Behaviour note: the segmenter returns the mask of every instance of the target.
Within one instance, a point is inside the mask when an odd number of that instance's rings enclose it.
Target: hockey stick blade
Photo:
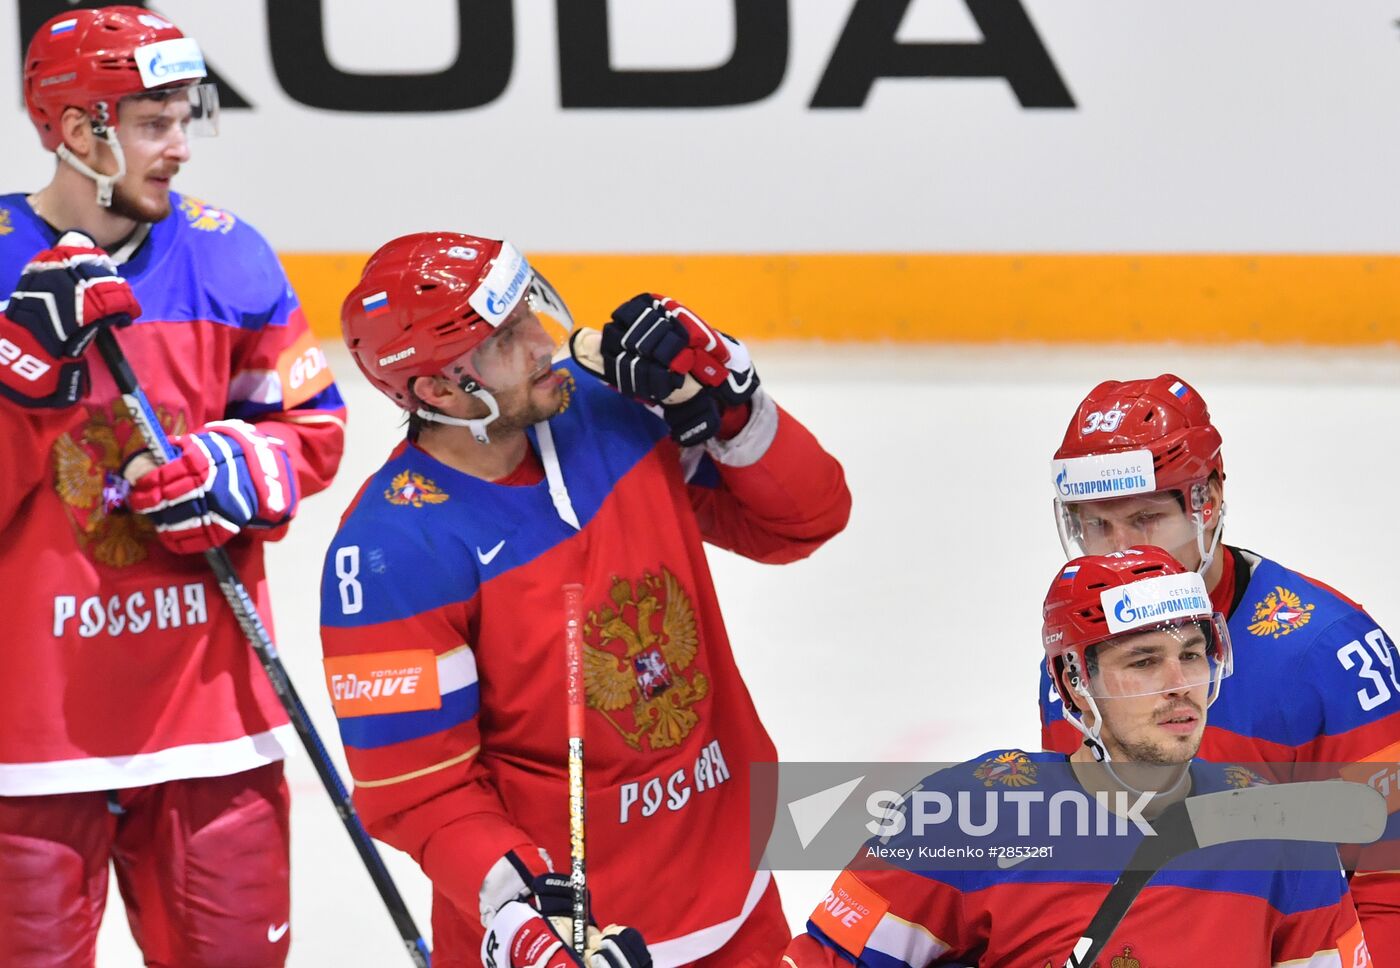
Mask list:
[[[1386,801],[1376,790],[1362,784],[1342,781],[1310,781],[1252,787],[1190,797],[1184,803],[1198,847],[1248,840],[1278,840],[1365,844],[1381,838],[1387,819]]]
[[[1332,843],[1370,843],[1382,837],[1387,817],[1386,801],[1379,792],[1363,784],[1334,780],[1265,785],[1193,796],[1168,808],[1151,824],[1158,836],[1145,838],[1106,896],[1067,961],[1064,968],[1088,968],[1104,950],[1141,891],[1160,867],[1191,850],[1232,842],[1274,840]]]

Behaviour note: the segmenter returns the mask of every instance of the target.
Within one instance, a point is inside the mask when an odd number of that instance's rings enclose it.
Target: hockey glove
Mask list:
[[[72,405],[87,394],[90,384],[87,366],[80,357],[104,326],[126,326],[142,312],[126,280],[120,277],[109,256],[81,232],[69,231],[60,238],[56,247],[38,254],[27,264],[0,322],[0,394],[22,405],[39,408],[58,408]]]
[[[232,420],[209,423],[199,432],[170,439],[180,453],[176,458],[134,479],[127,500],[130,509],[147,515],[154,523],[159,540],[170,550],[182,554],[200,553],[224,544],[244,528],[272,529],[286,524],[293,516],[298,498],[292,464],[283,442],[242,421]]]
[[[481,951],[482,962],[489,968],[610,968],[651,968],[652,960],[642,937],[635,929],[611,925],[600,931],[590,919],[586,934],[586,961],[581,961],[565,939],[571,936],[572,889],[567,875],[551,873],[535,877],[527,897],[503,905],[488,927]]]
[[[676,300],[655,294],[640,294],[614,310],[611,321],[603,327],[600,347],[603,378],[626,395],[661,406],[673,438],[683,445],[699,444],[719,432],[723,409],[745,405],[760,384],[746,346],[706,324],[698,315]],[[674,395],[690,375],[700,384],[702,392],[678,401]]]

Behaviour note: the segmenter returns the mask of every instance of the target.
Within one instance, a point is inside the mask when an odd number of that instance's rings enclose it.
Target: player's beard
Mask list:
[[[126,190],[119,182],[114,188],[113,196],[109,209],[110,213],[142,223],[155,223],[170,215],[172,208],[169,191],[162,194],[158,202],[154,202]]]
[[[492,432],[512,432],[522,430],[555,416],[562,409],[563,397],[562,388],[556,387],[547,393],[541,393],[532,382],[522,390],[519,399],[510,399],[502,403],[501,414],[491,428]]]
[[[1119,740],[1115,737],[1110,742],[1110,754],[1114,760],[1163,766],[1179,765],[1187,762],[1195,756],[1199,749],[1203,736],[1204,713],[1199,706],[1189,701],[1185,703],[1172,703],[1173,708],[1187,705],[1197,715],[1199,726],[1193,735],[1179,739],[1151,738]],[[1151,715],[1154,723],[1160,714],[1155,709]]]

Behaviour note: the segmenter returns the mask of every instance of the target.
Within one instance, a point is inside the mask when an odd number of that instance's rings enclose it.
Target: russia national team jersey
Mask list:
[[[508,850],[533,857],[542,846],[558,870],[568,865],[564,584],[583,584],[588,878],[597,921],[638,927],[660,965],[682,965],[720,948],[738,930],[770,881],[749,864],[750,763],[776,757],[735,664],[701,543],[707,541],[774,564],[803,557],[844,527],[850,504],[841,469],[803,427],[764,397],[726,459],[679,452],[659,418],[568,362],[565,409],[547,422],[549,436],[579,528],[564,521],[547,479],[526,487],[492,483],[455,471],[406,441],[363,487],[327,554],[323,580],[322,633],[328,681],[355,785],[354,799],[373,835],[413,855],[435,883],[435,905],[453,905],[480,943],[483,880]],[[531,428],[530,441],[548,468],[548,451]],[[475,963],[476,947],[456,955]]]
[[[940,815],[937,809],[903,807],[904,830],[869,841],[815,909],[804,933],[791,943],[784,963],[799,968],[851,965],[891,968],[976,964],[982,968],[1061,968],[1144,835],[1136,825],[1096,811],[1061,754],[1000,750],[928,777],[916,790],[945,796],[953,803],[973,802],[966,833],[951,821],[918,830],[910,817]],[[1252,841],[1184,853],[1154,874],[1129,910],[1096,964],[1148,968],[1188,966],[1349,968],[1368,964],[1359,923],[1332,845]],[[1254,784],[1257,779],[1197,760],[1192,767],[1192,795]],[[992,825],[985,798],[1004,797]],[[1014,792],[1027,807],[1024,816],[1004,799]],[[1079,828],[1079,803],[1086,802],[1084,827]]]
[[[1223,680],[1218,700],[1210,707],[1199,756],[1209,761],[1263,764],[1254,768],[1275,778],[1315,763],[1358,765],[1348,776],[1372,784],[1389,798],[1391,817],[1384,842],[1359,853],[1360,871],[1351,885],[1377,968],[1400,966],[1400,851],[1400,661],[1394,643],[1362,608],[1326,586],[1267,559],[1239,549],[1222,548],[1234,557],[1236,592],[1227,622],[1234,653],[1234,674]],[[1042,662],[1039,682],[1044,748],[1068,754],[1083,743],[1082,735],[1064,719],[1061,701]],[[1344,850],[1349,862],[1357,856]]]
[[[97,352],[88,353],[92,392],[76,406],[62,410],[30,410],[0,398],[0,586],[8,590],[0,649],[0,795],[27,795],[124,788],[179,778],[231,774],[283,758],[282,740],[292,734],[282,709],[201,556],[176,556],[162,548],[145,518],[127,512],[120,467],[144,446]],[[214,420],[239,417],[286,442],[302,497],[325,487],[335,472],[343,446],[343,403],[275,255],[257,232],[228,212],[172,193],[172,208],[120,267],[143,308],[139,320],[115,334],[168,434],[186,433]],[[35,215],[23,195],[0,196],[0,292],[12,292],[26,262],[55,244],[58,234]],[[238,536],[227,549],[266,621],[270,619],[261,552],[264,535]]]

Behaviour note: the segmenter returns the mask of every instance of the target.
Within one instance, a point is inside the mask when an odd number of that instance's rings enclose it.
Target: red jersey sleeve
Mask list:
[[[509,819],[488,771],[481,763],[480,694],[474,650],[467,640],[473,602],[460,602],[390,620],[347,624],[363,614],[358,602],[374,600],[403,615],[401,578],[376,571],[371,561],[360,567],[359,546],[342,533],[331,546],[323,579],[322,638],[326,677],[354,784],[353,801],[371,835],[413,856],[434,884],[466,917],[479,917],[486,874],[510,850],[526,858],[539,857],[528,836]],[[341,590],[351,587],[340,575],[356,575],[350,599]]]
[[[780,564],[804,558],[846,527],[852,501],[840,463],[822,448],[810,431],[759,390],[748,425],[729,441],[711,440],[701,466],[690,477],[691,502],[706,541],[760,562]]]

